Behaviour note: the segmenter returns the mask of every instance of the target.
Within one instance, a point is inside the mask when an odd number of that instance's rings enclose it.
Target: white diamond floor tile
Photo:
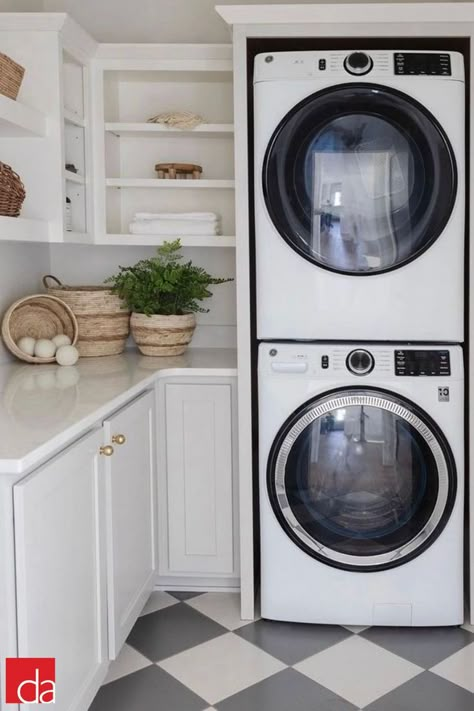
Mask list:
[[[405,660],[358,636],[353,636],[295,665],[295,669],[354,704],[360,708],[365,706],[422,672],[422,668]]]
[[[165,592],[159,591],[154,591],[151,595],[146,604],[140,616],[143,616],[149,614],[176,604],[178,604],[179,600],[171,595]]]
[[[254,684],[284,669],[285,665],[263,651],[232,633],[228,633],[210,641],[160,662],[159,666],[169,673],[209,703],[213,704]]]
[[[125,644],[122,649],[117,659],[111,662],[104,684],[107,684],[118,679],[151,665],[151,661],[142,655],[129,645]]]
[[[242,620],[240,616],[240,597],[239,593],[226,592],[222,593],[216,593],[210,592],[189,600],[185,603],[192,607],[230,630],[234,630],[249,623],[247,620]]]
[[[454,654],[430,669],[430,671],[474,693],[474,642]],[[474,707],[474,698],[473,700],[473,709]]]
[[[344,625],[343,626],[344,628],[351,632],[355,634],[359,634],[365,630],[368,629],[368,626],[345,625]]]

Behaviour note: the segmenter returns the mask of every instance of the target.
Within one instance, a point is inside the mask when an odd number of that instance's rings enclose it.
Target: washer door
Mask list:
[[[269,143],[263,165],[263,192],[269,215],[279,233],[294,250],[307,260],[321,267],[344,274],[363,275],[377,274],[398,268],[419,256],[440,236],[451,214],[456,197],[457,175],[453,150],[440,124],[422,105],[404,93],[382,86],[366,83],[335,86],[309,96],[293,108],[279,124]]]
[[[454,504],[456,488],[456,474],[453,456],[444,436],[429,416],[410,402],[382,389],[349,389],[330,392],[307,403],[288,420],[277,435],[270,453],[267,476],[268,491],[273,509],[283,529],[303,551],[329,565],[349,570],[374,571],[398,566],[417,556],[435,540],[447,523]]]

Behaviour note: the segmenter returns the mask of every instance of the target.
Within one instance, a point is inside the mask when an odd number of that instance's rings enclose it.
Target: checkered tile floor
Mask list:
[[[356,708],[374,711],[474,711],[474,627],[450,628],[353,628],[280,623],[261,620],[251,623],[242,621],[239,616],[239,596],[234,593],[173,593],[155,592],[152,596],[130,635],[117,661],[112,664],[107,678],[91,707],[91,711],[274,711],[349,711]]]

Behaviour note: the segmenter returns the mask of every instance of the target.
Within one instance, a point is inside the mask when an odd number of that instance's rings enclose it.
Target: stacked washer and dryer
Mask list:
[[[254,74],[256,283],[257,305],[261,550],[261,605],[263,618],[301,622],[364,625],[455,625],[463,623],[464,396],[463,354],[465,203],[465,97],[463,56],[455,52],[380,51],[280,52],[256,56]]]

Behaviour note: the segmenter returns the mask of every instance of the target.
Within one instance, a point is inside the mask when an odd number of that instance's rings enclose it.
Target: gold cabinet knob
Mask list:
[[[112,437],[112,441],[113,443],[118,445],[122,445],[126,442],[126,438],[125,435],[121,434],[117,434]]]
[[[114,449],[111,445],[108,445],[100,447],[100,454],[106,456],[112,456],[114,453]]]

